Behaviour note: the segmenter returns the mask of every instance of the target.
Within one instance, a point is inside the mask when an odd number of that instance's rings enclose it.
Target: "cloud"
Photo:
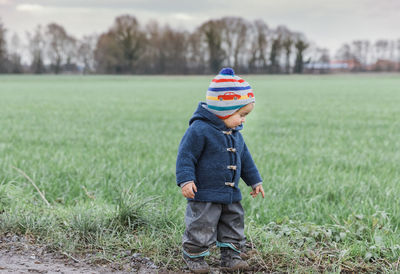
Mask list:
[[[45,7],[37,4],[20,4],[16,6],[16,10],[19,11],[33,12],[44,11],[45,9]]]

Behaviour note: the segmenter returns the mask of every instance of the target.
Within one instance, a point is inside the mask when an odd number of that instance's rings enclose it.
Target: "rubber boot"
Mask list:
[[[191,271],[194,273],[208,273],[210,269],[209,265],[207,263],[204,258],[204,255],[203,257],[191,258],[185,254],[183,254],[183,258],[189,269]]]
[[[221,254],[221,265],[222,269],[228,271],[245,270],[249,268],[249,265],[241,258],[240,253],[228,247],[222,247],[220,248]]]

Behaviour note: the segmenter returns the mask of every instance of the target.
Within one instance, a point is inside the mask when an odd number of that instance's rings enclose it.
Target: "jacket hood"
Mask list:
[[[240,125],[233,129],[228,128],[225,124],[222,119],[219,118],[214,114],[207,109],[207,104],[204,102],[199,102],[198,107],[189,121],[189,125],[191,125],[194,121],[198,120],[202,120],[207,122],[211,124],[213,126],[221,130],[241,130],[243,127],[243,125]]]

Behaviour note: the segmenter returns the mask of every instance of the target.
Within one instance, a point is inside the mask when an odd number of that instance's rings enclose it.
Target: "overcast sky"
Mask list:
[[[116,16],[123,14],[130,14],[135,16],[143,26],[150,20],[154,19],[163,24],[167,23],[174,28],[192,30],[208,19],[220,18],[224,16],[239,16],[247,20],[262,19],[273,29],[278,25],[286,25],[289,29],[304,33],[308,39],[314,42],[320,47],[327,47],[333,55],[342,43],[358,39],[367,39],[374,41],[381,38],[390,39],[400,39],[400,0],[247,0],[195,0],[101,0],[0,0],[0,17],[10,36],[14,32],[24,36],[25,31],[32,31],[37,24],[45,25],[51,22],[55,22],[64,26],[69,33],[79,38],[86,34],[101,33],[107,30],[112,24]]]

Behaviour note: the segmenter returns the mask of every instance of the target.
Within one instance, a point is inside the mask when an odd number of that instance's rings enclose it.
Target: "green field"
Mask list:
[[[103,257],[118,259],[122,249],[144,252],[160,265],[174,270],[183,265],[179,255],[185,205],[185,200],[175,184],[175,162],[178,145],[198,102],[203,100],[212,76],[0,76],[0,234],[8,232],[33,235],[39,242],[47,243],[55,249],[77,254],[85,250],[95,250]],[[241,182],[248,238],[259,250],[258,269],[281,271],[333,271],[348,270],[359,271],[398,270],[400,249],[400,75],[333,75],[324,76],[243,76],[253,87],[256,98],[256,107],[248,117],[242,133],[264,180],[265,198],[252,199],[245,184]],[[20,169],[35,182],[51,206],[47,206],[30,181],[15,168]]]

